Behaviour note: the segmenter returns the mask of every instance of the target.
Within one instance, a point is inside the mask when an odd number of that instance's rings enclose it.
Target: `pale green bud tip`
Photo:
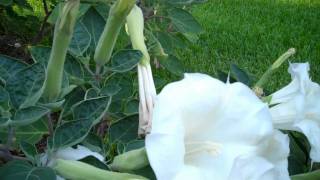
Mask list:
[[[122,154],[115,157],[114,160],[110,166],[113,170],[121,171],[123,172],[135,170],[140,169],[147,166],[149,163],[146,152],[145,148],[141,148],[141,149],[132,150]]]
[[[294,48],[290,48],[288,51],[283,54],[275,61],[271,67],[272,70],[279,68],[282,64],[284,62],[291,56],[295,54],[296,53],[296,49]]]
[[[136,175],[132,174],[124,173],[113,172],[97,168],[91,165],[78,161],[57,159],[54,168],[58,173],[60,175],[68,179],[83,179],[83,180],[87,179],[102,180],[108,179],[119,180],[124,180],[122,179],[131,180],[135,179],[138,180],[145,180],[146,178]]]
[[[59,25],[59,29],[64,29],[69,32],[72,32],[73,30],[74,24],[76,20],[77,17],[80,4],[80,0],[68,0],[64,6],[62,12],[60,16],[61,20]]]
[[[127,15],[131,10],[134,5],[135,5],[136,1],[137,0],[117,0],[117,2],[115,3],[113,11],[115,15],[125,15],[123,14]]]

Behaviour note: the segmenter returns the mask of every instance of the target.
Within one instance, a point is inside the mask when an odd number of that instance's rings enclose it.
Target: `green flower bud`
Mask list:
[[[57,99],[60,93],[62,84],[63,73],[65,60],[67,52],[72,36],[77,16],[79,10],[80,0],[68,0],[65,4],[61,12],[55,25],[54,36],[53,40],[52,49],[49,60],[47,68],[47,77],[43,94],[43,96],[48,102],[54,101]]]
[[[132,174],[124,173],[113,172],[97,168],[93,166],[79,161],[58,159],[55,164],[54,168],[58,173],[60,175],[67,179],[86,180],[147,180],[144,177]]]
[[[133,150],[122,154],[115,157],[111,165],[110,165],[112,169],[118,171],[122,172],[126,172],[134,170],[140,169],[149,165],[149,163],[145,148],[140,148],[142,149]]]
[[[98,42],[95,52],[94,59],[97,65],[97,68],[102,66],[109,61],[116,41],[122,26],[124,25],[126,16],[128,15],[134,5],[136,1],[137,0],[117,0],[111,7],[109,13],[108,19],[105,27]]]
[[[142,11],[139,7],[135,5],[127,17],[127,30],[131,40],[133,48],[134,49],[140,50],[143,54],[143,56],[140,62],[142,65],[147,64],[149,64],[150,60],[150,57],[147,48],[145,44],[144,33],[144,20]]]

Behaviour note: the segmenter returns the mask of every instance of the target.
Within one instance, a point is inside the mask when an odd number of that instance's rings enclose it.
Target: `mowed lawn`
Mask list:
[[[311,73],[312,79],[320,83],[320,0],[209,0],[204,4],[193,6],[192,13],[204,29],[204,33],[200,37],[199,41],[190,48],[179,52],[179,56],[186,67],[187,71],[208,73],[214,76],[218,69],[228,72],[232,63],[236,64],[249,72],[259,78],[275,59],[290,48],[293,47],[297,49],[297,54],[288,60],[291,62],[304,62],[308,61],[311,65]],[[275,90],[286,84],[290,81],[290,75],[287,73],[288,63],[285,63],[274,75],[269,84],[271,90]]]

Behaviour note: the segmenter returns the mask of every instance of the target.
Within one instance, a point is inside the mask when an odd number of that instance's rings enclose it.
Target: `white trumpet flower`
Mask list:
[[[131,39],[132,44],[133,48],[142,51],[143,56],[138,65],[138,72],[139,94],[140,103],[139,106],[139,128],[138,133],[141,135],[149,133],[151,128],[151,121],[154,104],[155,97],[156,95],[156,91],[151,69],[150,62],[150,57],[145,44],[143,31],[144,29],[144,20],[142,11],[139,7],[135,5],[127,17],[126,22],[127,20],[126,28],[127,26],[127,31]]]
[[[272,93],[271,105],[276,105],[270,108],[274,125],[277,128],[285,130],[292,130],[300,132],[304,134],[307,138],[311,146],[310,156],[312,160],[316,162],[320,162],[320,93],[320,88],[319,84],[312,82],[309,76],[308,72],[310,68],[308,63],[294,63],[290,64],[289,71],[293,81],[283,88],[273,94]]]
[[[226,84],[207,75],[201,74],[185,74],[185,79],[167,85],[157,97],[153,114],[153,120],[151,133],[146,136],[146,148],[149,161],[156,175],[158,180],[207,180],[215,179],[220,180],[255,180],[259,179],[271,180],[285,180],[289,178],[287,167],[287,159],[289,152],[288,137],[277,130],[274,131],[270,113],[266,104],[262,103],[250,89],[241,83]]]

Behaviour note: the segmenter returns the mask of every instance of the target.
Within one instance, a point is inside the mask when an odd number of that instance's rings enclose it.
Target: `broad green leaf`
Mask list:
[[[89,133],[86,137],[81,143],[87,147],[91,150],[96,151],[94,152],[103,153],[104,151],[103,145],[104,147],[104,145],[101,138],[97,135],[93,133]]]
[[[177,57],[171,55],[167,58],[160,59],[160,64],[166,69],[170,72],[178,76],[182,76],[184,72],[184,68],[183,66]]]
[[[320,170],[317,170],[312,172],[301,174],[295,175],[290,177],[291,179],[292,180],[319,180],[320,178]]]
[[[94,166],[98,168],[106,170],[110,170],[107,165],[102,162],[98,159],[93,156],[88,156],[84,158],[79,160],[80,161]]]
[[[110,113],[116,113],[121,112],[123,108],[123,104],[126,100],[126,99],[130,98],[135,95],[134,94],[134,80],[132,76],[128,73],[125,73],[121,74],[116,74],[114,75],[106,81],[104,86],[101,90],[101,95],[108,96],[112,95],[112,102],[108,111]]]
[[[236,65],[234,64],[232,64],[231,67],[231,72],[234,76],[238,82],[242,82],[244,84],[248,86],[250,86],[250,78],[247,73]]]
[[[218,79],[222,81],[223,82],[227,82],[229,81],[231,83],[237,82],[237,80],[225,72],[224,72],[220,70],[219,71],[218,69],[217,74]]]
[[[38,120],[49,112],[49,109],[39,106],[32,106],[22,109],[20,109],[15,113],[14,118],[9,123],[15,126],[24,126],[33,123]]]
[[[101,89],[101,94],[105,95],[106,96],[113,96],[118,93],[121,89],[121,88],[118,84],[114,84],[108,83],[109,84]]]
[[[145,147],[145,141],[143,140],[134,140],[130,142],[125,145],[125,152],[126,152],[137,149],[144,147]]]
[[[109,13],[109,10],[110,8],[107,3],[102,3],[104,2],[100,3],[99,3],[95,6],[94,7],[99,14],[103,17],[105,21],[107,21]]]
[[[2,55],[0,53],[0,78],[4,80],[5,82],[11,76],[15,75],[17,72],[27,67],[28,65],[22,62],[22,60],[19,60],[8,56]]]
[[[91,36],[84,24],[80,21],[78,21],[75,27],[72,39],[71,40],[69,47],[69,51],[74,55],[77,56],[84,56],[82,55],[86,52],[90,45],[91,40]]]
[[[46,76],[45,69],[42,64],[38,63],[21,70],[8,78],[6,88],[9,93],[11,102],[14,107],[17,108],[23,108],[34,105],[39,99],[41,97],[44,87],[45,80]]]
[[[36,122],[26,126],[17,127],[14,132],[15,134],[15,141],[19,143],[22,141],[29,142],[27,143],[33,144],[37,143],[43,136],[43,135],[48,134],[48,130],[47,125],[45,120],[38,120],[40,121],[36,121]],[[0,128],[0,139],[7,139],[7,128]]]
[[[130,101],[126,102],[124,109],[124,112],[123,113],[128,116],[138,114],[139,112],[139,101],[135,99],[131,99],[133,100],[128,100]]]
[[[48,108],[49,109],[53,112],[55,112],[61,110],[61,108],[63,104],[65,101],[65,99],[61,100],[55,102],[43,103],[38,102],[40,103],[37,103],[37,105]]]
[[[92,126],[96,125],[103,117],[107,110],[111,100],[110,97],[100,97],[98,98],[94,98],[82,101],[72,107],[73,117],[74,121],[67,122],[56,128],[53,137],[52,141],[53,145],[51,146],[55,149],[64,147],[68,147],[76,144],[82,141],[86,137],[90,130]]]
[[[32,8],[28,2],[27,0],[13,0],[14,3],[23,8],[25,8],[31,10],[32,10]]]
[[[29,48],[29,51],[32,57],[35,62],[41,63],[45,65],[47,65],[47,63],[48,63],[51,51],[51,47],[43,46],[33,46]]]
[[[13,1],[14,0],[0,0],[0,5],[7,6],[11,5]]]
[[[36,161],[36,157],[38,153],[37,150],[35,146],[29,143],[23,141],[21,142],[20,143],[20,147],[23,152],[27,158],[28,157],[34,164]]]
[[[177,31],[181,32],[182,33],[201,33],[202,31],[202,29],[200,25],[189,12],[180,8],[173,8],[173,9],[169,11],[169,16],[171,19],[173,24]]]
[[[289,132],[290,144],[290,153],[288,159],[288,170],[290,175],[293,175],[303,173],[307,171],[308,170],[307,163],[308,165],[308,161],[309,151],[311,149],[305,149],[309,146],[302,142],[307,142],[307,140],[303,137],[299,136],[299,133],[293,132]]]
[[[82,120],[84,119],[88,120],[93,123],[93,125],[97,124],[105,114],[109,106],[111,99],[110,97],[99,97],[95,98],[89,99],[82,101],[74,106],[72,108],[73,115],[75,120]]]
[[[82,79],[84,78],[84,72],[83,68],[81,64],[78,60],[74,58],[70,55],[66,55],[66,60],[64,65],[64,69],[67,74],[74,77]],[[47,65],[48,61],[50,57],[51,49],[50,47],[42,46],[32,46],[29,50],[34,60],[34,61]]]
[[[183,35],[186,39],[192,43],[196,43],[199,39],[199,38],[198,34],[192,33],[183,33]]]
[[[134,81],[132,76],[128,73],[124,73],[126,74],[116,74],[111,77],[112,78],[107,79],[105,83],[104,82],[104,86],[101,90],[101,95],[106,95],[106,96],[110,95],[110,89],[108,88],[111,88],[117,92],[117,93],[113,95],[113,100],[123,100],[132,96],[133,96],[134,91],[133,84]]]
[[[118,52],[112,57],[110,70],[116,72],[121,73],[126,72],[134,68],[139,62],[143,55],[139,50],[122,50]]]
[[[95,9],[91,7],[84,15],[81,21],[86,28],[90,34],[91,37],[90,50],[93,53],[95,50],[95,48],[98,43],[98,41],[103,30],[106,22],[105,21]]]
[[[7,127],[8,126],[10,121],[9,117],[3,117],[3,116],[1,113],[0,120],[0,128]]]
[[[97,89],[93,88],[91,88],[87,90],[85,95],[85,99],[89,99],[94,98],[99,96],[99,91],[98,93]]]
[[[89,121],[84,119],[85,120],[76,120],[67,122],[56,128],[54,134],[52,138],[52,145],[49,146],[53,148],[54,149],[55,149],[67,147],[80,143],[86,136],[90,130],[93,124]]]
[[[66,100],[64,104],[63,109],[60,115],[61,116],[60,119],[62,116],[64,117],[69,114],[72,106],[77,103],[83,100],[84,100],[85,92],[81,87],[78,87],[76,88],[70,93],[65,97]]]
[[[130,116],[113,123],[109,129],[109,138],[110,142],[114,143],[119,142],[123,143],[127,143],[134,140],[138,138],[138,116],[136,115],[132,116]]]
[[[85,78],[84,77],[84,70],[81,63],[76,59],[70,56],[67,56],[66,63],[65,61],[64,69],[68,74],[68,75],[81,79]]]
[[[47,21],[47,22],[51,24],[55,24],[56,21],[59,15],[63,8],[64,3],[58,3],[52,11]],[[82,3],[81,3],[79,8],[78,17],[78,18],[84,15],[90,7],[91,6],[90,4]]]
[[[1,85],[0,87],[0,116],[2,113],[2,111],[6,111],[10,109],[9,105],[10,99],[9,94]]]
[[[12,161],[1,167],[0,172],[0,176],[2,180],[56,180],[56,176],[55,171],[48,167],[33,167],[32,165],[25,161]]]
[[[169,82],[163,77],[158,75],[154,75],[155,86],[157,90],[160,89],[161,89]]]
[[[158,37],[157,38],[162,46],[165,52],[170,53],[168,54],[173,54],[174,52],[174,47],[176,47],[176,44],[173,43],[173,39],[170,35],[170,34],[163,32],[157,32],[154,34]]]

